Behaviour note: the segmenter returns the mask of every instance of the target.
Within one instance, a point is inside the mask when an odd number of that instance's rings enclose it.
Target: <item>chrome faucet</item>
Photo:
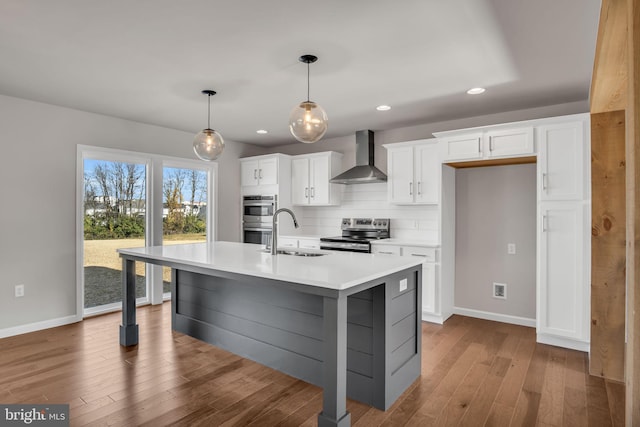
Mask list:
[[[278,232],[277,227],[277,220],[278,214],[282,212],[286,212],[290,214],[293,220],[295,228],[299,228],[298,223],[294,214],[290,209],[284,208],[280,208],[274,212],[272,222],[272,231],[271,252],[272,256],[277,254],[277,236]]]

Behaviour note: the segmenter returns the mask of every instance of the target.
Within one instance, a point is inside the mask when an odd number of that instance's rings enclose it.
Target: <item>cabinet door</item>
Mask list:
[[[438,157],[438,148],[436,144],[431,144],[427,145],[414,147],[415,171],[415,199],[416,203],[429,204],[437,204],[439,201],[439,193],[441,164]]]
[[[307,205],[309,202],[309,160],[306,158],[296,158],[292,160],[291,167],[291,173],[292,203],[295,205]]]
[[[278,160],[274,157],[275,158],[261,159],[259,163],[259,167],[258,176],[260,185],[267,185],[278,184]]]
[[[389,202],[401,204],[408,204],[413,203],[415,190],[413,180],[414,172],[413,147],[403,147],[392,149],[388,151],[388,181],[387,185]]]
[[[541,204],[540,245],[540,275],[538,307],[538,331],[547,334],[576,339],[584,339],[586,328],[583,319],[588,287],[584,275],[583,236],[583,205],[579,202],[551,202]]]
[[[540,152],[539,159],[540,163],[538,181],[541,200],[582,200],[584,191],[583,187],[584,178],[583,174],[584,154],[583,122],[564,123],[564,124],[548,125],[539,127]]]
[[[534,134],[532,126],[527,128],[522,128],[492,131],[488,131],[485,136],[486,140],[486,157],[492,158],[528,154],[534,154]]]
[[[444,146],[444,156],[445,160],[465,160],[480,159],[482,156],[482,149],[483,133],[474,133],[454,137],[450,137],[442,139],[442,143]]]
[[[245,161],[241,162],[241,185],[244,186],[258,185],[258,179],[259,163],[256,159],[255,161]]]
[[[330,203],[330,190],[329,179],[331,178],[329,175],[329,156],[314,156],[309,159],[310,168],[309,179],[309,198],[310,204],[322,205],[326,205]]]
[[[423,263],[422,292],[422,312],[430,314],[437,314],[436,299],[436,264],[427,262]]]

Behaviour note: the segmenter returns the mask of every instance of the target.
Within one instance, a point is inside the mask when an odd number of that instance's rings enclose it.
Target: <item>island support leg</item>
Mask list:
[[[323,410],[318,416],[318,427],[345,427],[350,426],[350,415],[346,410],[346,374],[347,334],[347,297],[340,296],[336,298],[324,297],[324,344],[323,379]]]
[[[122,311],[122,324],[120,327],[120,344],[123,346],[132,346],[138,344],[138,326],[136,323],[136,286],[135,261],[124,258],[122,260],[122,286],[123,290]]]

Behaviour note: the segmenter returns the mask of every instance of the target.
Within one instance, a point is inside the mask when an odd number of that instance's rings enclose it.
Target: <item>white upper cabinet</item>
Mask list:
[[[444,148],[444,160],[468,160],[481,159],[483,155],[482,147],[483,143],[483,133],[472,133],[442,138],[441,142]]]
[[[387,167],[388,179],[387,183],[388,191],[388,199],[390,203],[399,204],[438,204],[440,183],[439,178],[441,166],[438,154],[438,149],[435,139],[384,145],[388,152],[388,160]]]
[[[291,189],[292,187],[292,205],[335,205],[339,204],[340,198],[340,189],[337,184],[331,184],[329,180],[340,172],[342,155],[335,152],[324,152],[306,155],[296,156],[292,157]]]
[[[408,204],[413,203],[414,199],[413,193],[414,171],[414,151],[413,146],[393,148],[386,146],[388,153],[388,168],[387,166],[388,178],[387,184],[388,192],[388,198],[391,203]]]
[[[538,179],[540,192],[539,196],[540,200],[583,200],[585,179],[584,174],[584,150],[585,142],[583,128],[585,122],[578,121],[574,122],[543,125],[537,128],[539,144],[539,158]]]
[[[534,134],[533,127],[487,131],[484,136],[485,148],[485,153],[487,158],[514,156],[534,153]]]
[[[533,127],[517,127],[515,128],[503,128],[476,130],[468,132],[460,131],[438,133],[438,140],[442,146],[443,162],[456,161],[484,160],[488,159],[532,155],[535,151]]]
[[[271,185],[278,184],[278,158],[275,156],[261,156],[258,158],[241,159],[241,185],[244,186]]]

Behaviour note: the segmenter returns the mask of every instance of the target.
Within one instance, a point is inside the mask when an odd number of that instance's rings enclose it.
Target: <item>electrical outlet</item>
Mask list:
[[[507,253],[512,255],[516,254],[516,244],[514,243],[508,243],[507,248]]]
[[[401,279],[399,283],[399,291],[401,292],[407,289],[408,284],[407,283],[407,279]]]
[[[20,284],[15,286],[15,297],[23,297],[24,295],[24,285],[22,284]]]
[[[505,299],[506,301],[507,295],[507,284],[497,283],[493,282],[493,295],[491,295],[495,298],[501,299]]]

